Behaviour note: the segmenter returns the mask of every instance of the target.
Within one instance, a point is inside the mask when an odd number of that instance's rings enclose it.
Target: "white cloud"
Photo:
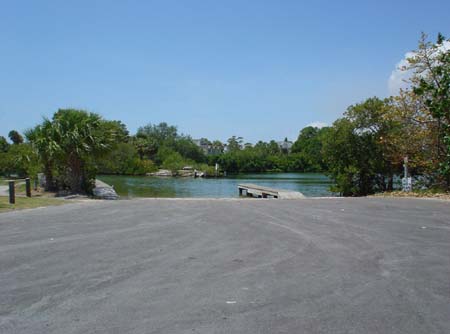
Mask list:
[[[390,95],[396,95],[399,93],[400,89],[404,89],[408,87],[408,83],[406,81],[411,77],[412,71],[406,71],[401,69],[408,64],[407,58],[410,58],[414,56],[414,52],[409,52],[405,54],[403,59],[397,63],[396,68],[392,72],[389,78],[388,83],[388,87]]]
[[[315,127],[320,129],[321,128],[329,126],[327,123],[318,121],[314,121],[316,122],[313,122],[307,125],[307,127],[312,126],[310,127]]]
[[[397,95],[401,89],[406,89],[409,85],[407,81],[412,75],[412,71],[406,71],[401,69],[408,64],[407,58],[414,57],[415,53],[413,52],[407,52],[402,60],[397,63],[396,68],[392,72],[389,78],[388,83],[388,87],[390,95]],[[450,49],[450,41],[444,41],[442,46],[440,48],[441,50],[446,51]]]

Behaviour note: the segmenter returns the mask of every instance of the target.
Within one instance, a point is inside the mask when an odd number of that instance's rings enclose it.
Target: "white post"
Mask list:
[[[408,156],[404,157],[404,178],[406,179],[408,176],[408,157],[406,157]]]
[[[404,170],[404,177],[402,180],[402,187],[404,192],[410,192],[412,189],[412,182],[411,177],[408,177],[408,158],[407,155],[404,159],[404,166],[403,164]]]

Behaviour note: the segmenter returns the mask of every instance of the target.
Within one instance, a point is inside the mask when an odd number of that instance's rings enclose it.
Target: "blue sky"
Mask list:
[[[416,47],[421,31],[426,32],[434,39],[438,31],[450,36],[450,1],[262,1],[170,1],[56,1],[6,1],[0,0],[0,135],[6,136],[10,129],[23,130],[40,122],[43,116],[51,116],[58,108],[73,107],[100,113],[106,118],[122,120],[132,133],[141,125],[164,121],[178,126],[179,131],[193,136],[224,140],[233,135],[243,136],[245,141],[295,139],[300,129],[313,122],[324,122],[330,124],[344,112],[347,106],[371,96],[388,96],[388,77],[406,53]]]

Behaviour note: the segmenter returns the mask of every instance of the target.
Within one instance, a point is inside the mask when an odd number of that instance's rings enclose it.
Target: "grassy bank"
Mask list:
[[[15,210],[26,209],[40,207],[44,207],[58,205],[62,205],[66,203],[66,201],[58,199],[41,197],[34,197],[30,198],[24,197],[16,197],[16,204],[9,204],[9,198],[1,195],[0,200],[0,212]]]
[[[379,193],[372,196],[381,197],[404,197],[425,198],[436,198],[441,199],[450,200],[450,193],[443,192],[439,192],[434,190],[416,190],[409,192],[398,191]]]

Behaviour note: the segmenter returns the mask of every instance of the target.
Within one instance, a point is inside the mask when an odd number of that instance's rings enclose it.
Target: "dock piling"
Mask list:
[[[26,178],[25,180],[26,186],[26,195],[27,197],[31,197],[31,185],[30,178]]]
[[[15,204],[15,182],[13,181],[9,181],[9,203],[11,204]]]

